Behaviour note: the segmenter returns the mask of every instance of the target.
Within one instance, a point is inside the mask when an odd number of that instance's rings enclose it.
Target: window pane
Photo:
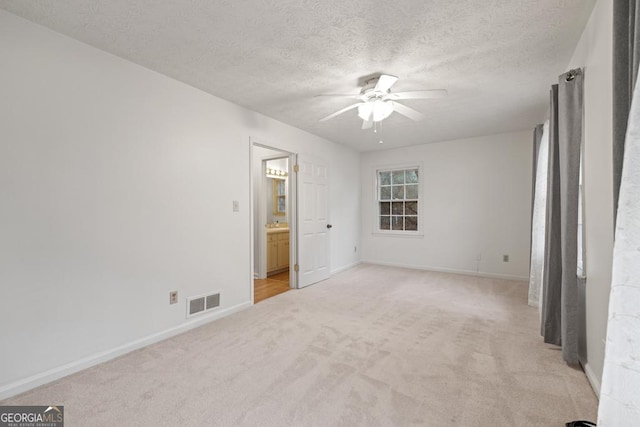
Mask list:
[[[380,190],[380,200],[390,200],[391,198],[391,188],[393,187],[381,187]]]
[[[408,215],[417,215],[418,213],[418,202],[413,201],[415,202],[406,202],[405,205],[405,214]]]
[[[406,183],[418,183],[418,170],[409,170],[407,171],[406,172]]]
[[[405,175],[404,171],[393,171],[392,174],[392,183],[395,184],[404,184],[405,182]]]
[[[403,217],[401,216],[393,216],[392,219],[392,229],[395,230],[403,230]]]
[[[406,188],[406,199],[418,199],[418,185],[407,185]]]
[[[404,213],[404,203],[402,202],[393,202],[392,205],[392,211],[393,215],[403,215]]]
[[[398,186],[393,186],[393,199],[404,199],[404,185],[400,185]]]
[[[390,185],[391,183],[391,172],[381,172],[379,173],[380,179],[380,185]]]
[[[390,207],[391,203],[387,202],[380,202],[380,215],[389,215],[391,214]]]
[[[380,229],[383,230],[389,230],[390,228],[390,217],[388,216],[381,216],[380,219]]]
[[[418,217],[416,216],[409,216],[405,217],[405,230],[410,231],[417,231],[418,229]]]

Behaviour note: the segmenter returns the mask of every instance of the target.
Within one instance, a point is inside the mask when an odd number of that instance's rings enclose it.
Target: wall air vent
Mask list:
[[[187,298],[187,318],[212,310],[220,306],[220,292],[212,294],[192,297]]]
[[[209,295],[206,298],[206,309],[208,310],[219,306],[220,304],[220,297],[219,293],[215,294]]]
[[[188,315],[191,316],[195,314],[199,313],[205,310],[205,297],[201,297],[193,299],[192,299],[188,301],[189,307]]]

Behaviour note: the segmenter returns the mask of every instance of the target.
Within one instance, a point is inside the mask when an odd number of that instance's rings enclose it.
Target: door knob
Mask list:
[[[331,229],[332,227],[332,225],[330,224],[328,224],[326,225],[327,229]]]

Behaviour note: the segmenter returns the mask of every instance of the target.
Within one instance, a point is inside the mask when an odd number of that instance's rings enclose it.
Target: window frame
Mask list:
[[[424,170],[422,162],[415,162],[411,163],[378,165],[372,167],[373,183],[373,204],[372,202],[373,219],[372,234],[378,236],[403,237],[424,238],[424,232]],[[413,231],[401,230],[386,230],[380,229],[380,196],[380,192],[378,180],[380,172],[390,172],[404,170],[410,170],[413,169],[418,169],[418,197],[417,201],[418,209],[417,217],[418,221],[417,230]]]

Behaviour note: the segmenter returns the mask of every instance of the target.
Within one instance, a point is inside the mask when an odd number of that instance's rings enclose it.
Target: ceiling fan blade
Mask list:
[[[317,94],[319,95],[314,95],[314,99],[316,97],[329,97],[348,98],[359,99],[360,94]]]
[[[398,79],[399,78],[395,76],[387,75],[382,74],[379,78],[374,89],[377,92],[381,92],[385,93],[389,91],[391,87],[395,84]]]
[[[390,94],[391,99],[428,99],[443,98],[447,96],[448,94],[447,90],[443,89],[435,89],[433,90],[418,90],[414,91],[398,92]]]
[[[370,129],[373,126],[373,122],[372,121],[364,120],[363,119],[362,130]]]
[[[335,117],[345,112],[358,107],[361,103],[356,103],[344,108],[325,117],[319,120],[320,122],[325,121]]]
[[[415,121],[419,121],[425,119],[425,116],[421,113],[411,108],[397,102],[394,102],[394,111],[395,111]]]

